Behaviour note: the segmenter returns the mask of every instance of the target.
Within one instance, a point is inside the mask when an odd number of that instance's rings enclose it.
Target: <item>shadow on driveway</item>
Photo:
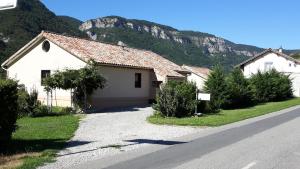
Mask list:
[[[124,151],[125,150],[121,150],[121,148],[133,145],[142,144],[148,144],[165,145],[172,145],[188,143],[188,142],[175,141],[165,140],[161,140],[143,139],[135,139],[131,140],[123,140],[126,142],[131,142],[131,144],[113,144],[99,147],[87,150],[80,151],[76,152],[72,152],[60,155],[57,156],[65,156],[82,153],[94,151],[101,149],[112,148],[118,149],[122,151]],[[84,143],[84,142],[80,143],[72,143],[75,144],[79,144],[83,145]],[[75,145],[74,145],[70,147],[75,147]],[[85,143],[87,144],[90,142]]]
[[[146,108],[152,106],[149,104],[145,105],[137,106],[124,107],[116,108],[110,108],[98,110],[92,110],[92,109],[87,111],[87,114],[102,113],[118,113],[123,112],[121,113],[140,111],[141,108]]]
[[[170,145],[183,144],[188,142],[174,141],[164,140],[160,140],[144,139],[134,139],[132,140],[124,140],[127,142],[132,142],[136,144],[145,144],[143,143],[150,144],[166,145]]]

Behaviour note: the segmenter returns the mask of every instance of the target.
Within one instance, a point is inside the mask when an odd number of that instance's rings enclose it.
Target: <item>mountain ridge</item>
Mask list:
[[[0,11],[0,61],[1,63],[32,39],[39,34],[42,30],[49,31],[61,34],[96,40],[100,42],[123,45],[140,49],[150,50],[163,56],[178,64],[187,64],[197,66],[211,67],[219,62],[229,71],[234,65],[247,59],[265,49],[254,46],[241,44],[237,44],[226,39],[207,33],[185,30],[179,30],[170,26],[144,20],[132,19],[128,19],[118,16],[109,16],[88,20],[84,22],[68,16],[59,16],[51,11],[39,0],[19,0],[17,8],[12,10]],[[300,52],[298,50],[285,50],[288,54]]]

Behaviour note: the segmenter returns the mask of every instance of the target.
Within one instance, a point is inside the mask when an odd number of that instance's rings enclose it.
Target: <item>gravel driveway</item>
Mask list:
[[[154,112],[150,106],[145,108],[134,108],[103,113],[88,114],[80,123],[79,129],[76,131],[75,135],[69,143],[67,147],[59,153],[55,163],[49,164],[39,168],[45,169],[62,168],[68,167],[92,160],[98,159],[138,148],[142,146],[145,146],[156,143],[162,140],[166,140],[186,135],[201,130],[201,128],[171,126],[163,126],[153,125],[146,122],[146,118]]]

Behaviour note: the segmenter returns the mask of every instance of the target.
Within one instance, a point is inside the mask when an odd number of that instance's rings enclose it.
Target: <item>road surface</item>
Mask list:
[[[123,156],[113,157],[109,159],[92,161],[76,168],[89,168],[126,169],[207,169],[296,169],[300,168],[300,106],[292,108],[260,117],[243,121],[238,123],[212,129],[205,133],[199,133],[191,137],[192,139],[185,139],[174,141],[172,145],[158,147],[152,147],[153,151],[147,150],[133,154],[124,154]]]

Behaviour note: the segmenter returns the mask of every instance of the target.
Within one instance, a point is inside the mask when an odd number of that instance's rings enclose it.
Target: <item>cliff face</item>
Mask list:
[[[86,21],[81,25],[79,29],[86,32],[92,39],[97,40],[99,36],[104,37],[108,35],[104,34],[98,35],[92,30],[101,29],[110,29],[114,28],[123,29],[129,29],[138,32],[143,33],[147,33],[153,37],[159,39],[166,40],[178,43],[184,45],[192,44],[199,48],[204,49],[207,54],[211,55],[215,54],[234,53],[237,55],[241,55],[245,56],[250,57],[255,55],[262,50],[262,49],[251,46],[245,45],[241,45],[235,44],[222,38],[209,34],[199,32],[185,31],[180,31],[176,29],[166,26],[146,21],[136,20],[131,20],[119,17],[104,17],[102,18],[94,19]]]

